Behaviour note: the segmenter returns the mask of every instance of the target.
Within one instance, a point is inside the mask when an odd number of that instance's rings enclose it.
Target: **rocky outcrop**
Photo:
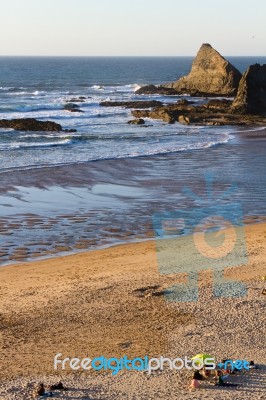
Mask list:
[[[66,103],[64,106],[64,110],[71,112],[84,112],[84,111],[80,109],[78,105],[74,103]]]
[[[86,101],[86,100],[90,98],[91,97],[80,96],[79,97],[75,97],[68,99],[65,100],[66,103],[79,103],[79,102],[81,103]]]
[[[140,118],[139,118],[137,119],[136,119],[128,121],[128,124],[137,125],[144,125],[145,123],[144,119]]]
[[[207,103],[199,106],[193,106],[189,104],[177,104],[179,103],[170,104],[155,108],[151,110],[134,110],[130,113],[136,118],[145,118],[158,119],[171,124],[178,122],[187,125],[191,124],[196,125],[266,125],[266,117],[260,116],[233,114],[231,110],[232,101],[215,99],[216,100],[211,100]]]
[[[191,123],[191,119],[187,116],[183,115],[180,115],[178,118],[178,122],[181,124],[185,125],[189,125]]]
[[[185,105],[195,104],[194,103],[194,101],[190,101],[186,99],[183,98],[183,99],[178,100],[176,103],[176,104],[184,106]]]
[[[76,132],[76,129],[66,129],[64,130],[61,125],[51,121],[40,121],[33,118],[26,118],[24,119],[13,119],[9,120],[3,119],[0,120],[0,128],[4,128],[17,130],[22,131],[38,131],[57,132],[61,132],[72,133]]]
[[[229,111],[230,106],[232,105],[232,101],[231,100],[223,99],[211,99],[213,100],[209,100],[204,106],[209,110],[213,110],[217,111],[221,110],[225,110]]]
[[[250,66],[244,74],[240,82],[237,94],[232,106],[232,112],[242,114],[266,114],[266,64],[262,65],[256,64]]]
[[[179,115],[180,115],[185,112],[185,113],[190,111],[194,109],[195,108],[191,106],[190,102],[184,101],[186,102],[180,101],[178,102],[154,108],[151,110],[134,110],[130,113],[136,118],[147,118],[158,119],[162,120],[167,123],[173,124],[174,123],[179,120],[178,119]]]
[[[144,86],[139,89],[135,91],[135,93],[140,95],[145,94],[152,94],[171,95],[178,95],[178,92],[173,88],[168,87],[151,85],[146,85],[148,86]]]
[[[168,88],[173,88],[179,93],[187,93],[193,95],[214,95],[233,96],[236,94],[239,82],[241,78],[241,73],[223,57],[209,44],[203,44],[198,52],[196,57],[193,62],[191,72],[186,76],[172,83],[165,85]]]
[[[0,128],[10,128],[15,130],[30,131],[40,131],[59,132],[63,130],[61,125],[51,121],[41,121],[31,118],[27,118],[23,119],[16,119],[8,120],[4,119],[0,120]]]
[[[120,101],[117,102],[113,101],[105,101],[100,103],[101,106],[110,107],[116,107],[135,108],[141,108],[141,109],[145,108],[149,108],[161,106],[163,105],[163,103],[159,101],[153,100],[151,101],[128,101],[130,102]]]

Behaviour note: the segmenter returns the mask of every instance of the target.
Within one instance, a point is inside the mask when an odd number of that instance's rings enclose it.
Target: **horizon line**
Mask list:
[[[156,57],[160,58],[187,57],[196,57],[196,55],[145,55],[93,55],[17,55],[13,54],[11,55],[0,55],[0,59],[2,57],[41,57],[39,58],[46,57],[50,57],[61,58],[66,57],[73,58],[77,57],[82,58],[96,57],[103,58],[121,58],[125,57],[130,58],[152,58]],[[222,57],[266,57],[266,55],[225,55]]]

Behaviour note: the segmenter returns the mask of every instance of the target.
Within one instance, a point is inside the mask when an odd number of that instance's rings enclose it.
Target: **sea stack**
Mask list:
[[[242,75],[237,69],[209,44],[204,43],[200,48],[195,59],[194,59],[191,70],[189,74],[176,81],[164,86],[175,89],[179,93],[185,93],[197,95],[215,95],[232,96],[236,95],[238,86]]]
[[[248,67],[241,80],[239,86],[238,90],[237,95],[232,105],[232,112],[240,114],[250,114],[261,115],[266,114],[266,64],[262,65],[258,64],[255,64]]]

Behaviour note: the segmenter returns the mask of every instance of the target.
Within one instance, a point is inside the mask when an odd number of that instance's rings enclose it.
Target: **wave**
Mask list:
[[[59,166],[80,164],[84,163],[102,161],[131,158],[146,157],[175,154],[180,152],[204,149],[227,143],[231,139],[230,135],[227,135],[219,140],[202,143],[182,145],[180,146],[170,146],[165,148],[159,147],[151,149],[148,144],[145,148],[136,150],[136,151],[124,152],[115,155],[114,152],[91,157],[89,151],[84,153],[78,153],[79,158],[70,160],[69,162],[56,162],[56,158],[50,163],[44,163],[40,164],[40,160],[34,165],[25,165],[16,167],[2,168],[0,173],[2,172],[15,171],[18,167],[20,170],[27,169],[31,169],[49,167],[55,167]],[[55,147],[74,145],[84,140],[84,137],[80,136],[72,136],[59,141],[52,141],[44,143],[29,143],[19,142],[10,144],[6,146],[0,146],[0,151],[11,151],[35,149],[41,149]],[[86,136],[85,140],[89,140]],[[110,141],[110,138],[106,139]],[[93,155],[93,148],[92,153]]]
[[[50,142],[42,143],[28,143],[22,142],[10,143],[6,145],[4,145],[0,144],[0,151],[17,150],[28,149],[37,148],[35,149],[49,147],[54,147],[71,144],[71,139],[66,139],[59,141]]]
[[[69,133],[61,133],[55,132],[57,133],[48,133],[44,134],[36,133],[24,133],[20,135],[19,134],[19,138],[23,138],[21,139],[28,138],[26,139],[31,138],[35,139],[36,138],[40,139],[43,138],[45,139],[50,138],[68,138],[68,139],[73,137],[73,135],[69,135]]]
[[[93,84],[92,89],[99,90],[104,90],[104,87],[100,85],[94,85]]]
[[[13,172],[17,170],[30,170],[46,168],[51,168],[63,166],[73,165],[79,165],[90,162],[97,162],[122,159],[133,158],[139,158],[155,156],[162,156],[174,154],[181,152],[191,151],[195,150],[199,150],[225,144],[231,139],[231,135],[226,135],[225,137],[217,141],[210,141],[206,143],[199,143],[197,144],[177,147],[173,147],[166,149],[158,148],[158,149],[134,152],[117,155],[112,154],[104,156],[100,156],[92,158],[87,157],[87,156],[83,159],[72,160],[68,162],[39,163],[39,159],[37,164],[27,165],[17,167],[13,167],[1,168],[0,173]],[[51,146],[53,147],[63,145],[71,145],[74,141],[74,137],[71,138],[57,143],[52,142],[41,145],[36,144],[32,146],[43,148],[44,147]],[[0,148],[1,151],[1,145]]]
[[[55,104],[40,104],[32,105],[26,104],[20,105],[16,104],[3,107],[0,107],[0,112],[26,112],[46,111],[47,110],[63,110],[63,108],[62,104],[58,104],[54,103]]]
[[[2,87],[1,85],[0,90],[7,91],[13,88],[9,87]]]
[[[259,127],[260,126],[250,129],[246,127],[244,127],[240,130],[235,130],[234,133],[242,133],[253,132],[262,131],[266,129],[266,126],[261,126]]]
[[[4,91],[13,92],[17,91],[20,92],[26,89],[24,88],[26,87],[5,87],[1,86],[0,89],[0,90]]]
[[[133,93],[138,89],[141,87],[141,86],[136,83],[132,84],[124,84],[126,85],[120,84],[99,84],[91,86],[91,89],[93,89],[96,91],[104,91],[110,93]]]
[[[141,86],[137,84],[134,84],[133,86],[134,92],[135,92],[141,88]]]

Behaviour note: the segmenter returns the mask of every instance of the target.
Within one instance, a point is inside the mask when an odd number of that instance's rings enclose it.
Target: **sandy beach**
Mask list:
[[[158,399],[248,399],[251,395],[255,399],[263,399],[265,395],[266,372],[265,367],[265,297],[261,292],[265,285],[261,278],[266,274],[266,225],[261,223],[245,226],[248,251],[248,265],[227,269],[225,275],[229,279],[244,281],[248,288],[248,296],[240,298],[213,298],[212,293],[212,274],[210,270],[199,273],[199,301],[194,303],[166,302],[164,292],[172,285],[186,282],[186,275],[161,275],[158,271],[155,241],[123,245],[69,256],[3,267],[0,270],[1,379],[0,399],[30,399],[37,384],[42,380],[47,386],[61,379],[70,390],[63,393],[55,393],[55,397],[68,399]],[[223,358],[253,360],[260,368],[256,370],[230,377],[231,382],[240,384],[237,388],[202,388],[195,394],[186,389],[192,372],[186,371],[156,371],[149,376],[146,372],[124,371],[113,377],[110,372],[88,372],[54,371],[54,356],[60,352],[66,357],[91,358],[103,355],[107,357],[154,357],[167,356],[172,358],[192,356],[200,352],[214,355],[219,361]]]
[[[266,312],[266,107],[265,1],[246,2],[240,13],[238,3],[230,1],[210,2],[143,1],[133,3],[119,0],[107,1],[60,1],[9,0],[2,9],[0,29],[3,39],[0,50],[0,400],[28,400],[49,398],[77,400],[266,400],[266,358],[265,354]]]

